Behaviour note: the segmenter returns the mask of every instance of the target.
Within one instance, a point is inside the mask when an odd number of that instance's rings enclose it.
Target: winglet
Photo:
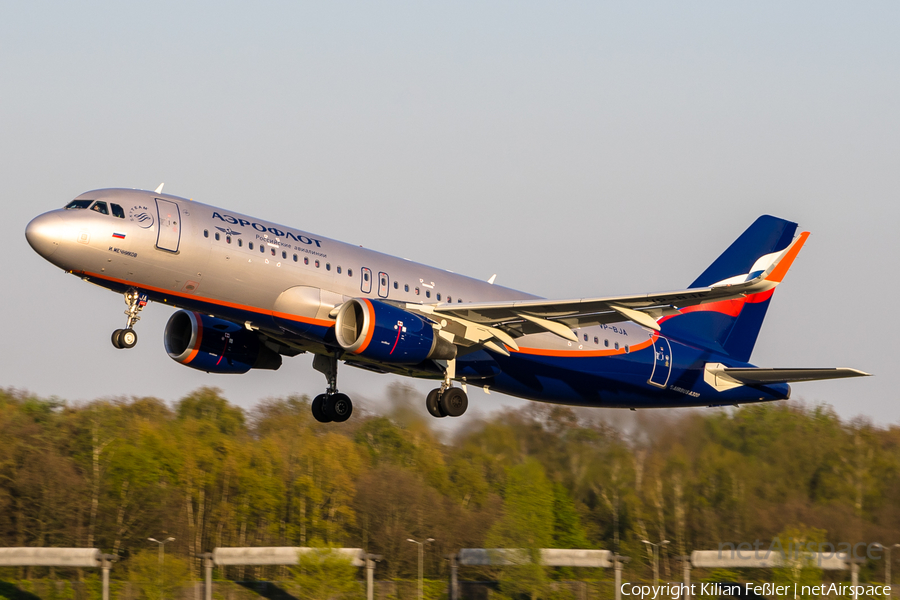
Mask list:
[[[802,232],[799,236],[787,249],[785,253],[782,257],[776,264],[771,272],[766,276],[765,280],[775,283],[781,283],[784,277],[804,244],[809,236],[809,232]]]
[[[496,272],[495,274],[494,274],[486,281],[490,284],[494,284],[494,282],[497,276]]]
[[[164,186],[164,183],[162,183],[156,188],[155,193],[157,194],[161,194]]]

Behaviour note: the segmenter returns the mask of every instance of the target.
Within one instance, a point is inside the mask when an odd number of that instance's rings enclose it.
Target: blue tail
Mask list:
[[[665,336],[685,340],[722,353],[742,362],[748,362],[757,339],[774,290],[752,295],[739,300],[703,304],[683,309],[682,314],[660,320],[661,331]],[[760,217],[733,243],[691,284],[690,288],[707,287],[733,277],[749,274],[755,263],[760,257],[784,250],[793,240],[797,227],[796,223],[765,215]]]

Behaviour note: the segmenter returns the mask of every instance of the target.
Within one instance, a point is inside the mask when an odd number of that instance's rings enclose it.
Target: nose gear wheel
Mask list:
[[[130,288],[124,293],[124,298],[128,308],[125,312],[127,319],[125,329],[117,329],[112,333],[111,338],[112,345],[118,349],[129,349],[134,347],[137,342],[137,335],[133,328],[136,323],[140,320],[140,313],[146,305],[148,301],[147,295],[134,288]]]

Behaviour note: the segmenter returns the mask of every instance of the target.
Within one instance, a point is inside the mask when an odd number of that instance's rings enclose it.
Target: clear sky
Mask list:
[[[900,4],[892,2],[564,2],[76,2],[34,2],[0,5],[0,192],[3,206],[0,385],[79,401],[113,395],[153,395],[172,401],[201,385],[218,385],[232,401],[248,406],[263,398],[325,389],[307,354],[287,360],[280,371],[217,377],[185,368],[166,357],[161,334],[172,309],[153,304],[144,311],[136,349],[118,352],[109,343],[109,332],[124,325],[122,298],[65,274],[30,250],[23,235],[27,221],[87,190],[105,187],[154,188],[165,181],[165,191],[477,277],[498,273],[498,283],[549,297],[567,298],[677,289],[686,286],[761,213],[797,220],[812,235],[773,301],[753,359],[760,366],[855,367],[877,374],[865,380],[797,384],[793,398],[830,403],[843,416],[865,415],[881,425],[900,421],[892,348],[899,335],[891,299],[898,297],[900,145]],[[340,388],[357,399],[378,398],[392,378],[343,368]],[[470,388],[470,405],[487,411],[515,401]]]

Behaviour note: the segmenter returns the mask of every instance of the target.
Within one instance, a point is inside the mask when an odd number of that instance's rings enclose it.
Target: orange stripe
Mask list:
[[[520,346],[518,351],[512,349],[507,347],[508,351],[529,355],[559,357],[587,357],[608,356],[621,355],[626,354],[624,348],[609,350],[555,350],[535,348],[526,348]],[[631,352],[638,351],[647,348],[653,344],[658,337],[657,333],[651,338],[638,344],[629,347]]]
[[[361,347],[354,352],[354,354],[362,354],[371,342],[374,333],[375,325],[375,321],[374,308],[372,304],[368,299],[362,298],[361,300],[364,302],[369,316],[369,329],[366,335],[366,337]]]
[[[188,299],[201,300],[216,305],[281,318],[288,320],[326,327],[334,327],[334,321],[303,317],[298,315],[267,310],[256,307],[194,295],[190,295],[154,287],[130,281],[119,279],[85,271],[71,271],[76,275],[92,277],[131,286],[165,295]]]
[[[804,245],[809,235],[809,232],[802,232],[797,240],[793,245],[788,252],[776,266],[766,279],[768,281],[772,281],[776,283],[781,283],[783,279],[803,245]]]
[[[187,365],[198,355],[200,346],[201,346],[203,330],[202,321],[198,313],[194,312],[195,319],[197,323],[197,338],[194,349],[192,351],[185,361],[181,364]]]

